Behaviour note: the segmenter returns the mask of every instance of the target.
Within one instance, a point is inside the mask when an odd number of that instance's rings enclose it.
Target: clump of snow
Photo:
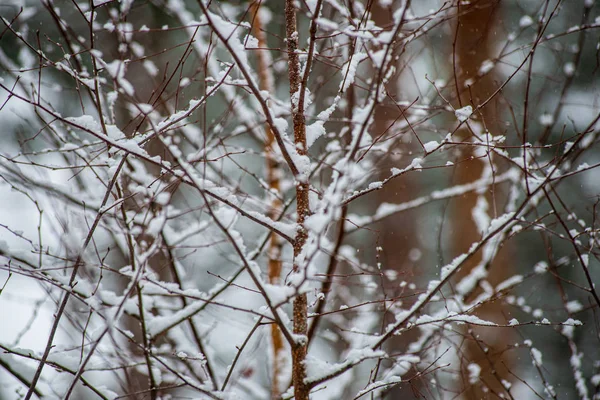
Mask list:
[[[472,106],[468,105],[464,107],[456,110],[455,111],[455,115],[457,119],[461,122],[465,122],[472,114],[473,112]]]
[[[247,49],[256,49],[259,47],[259,43],[257,38],[256,38],[251,35],[247,35],[245,40]]]
[[[398,271],[394,270],[386,270],[385,269],[384,274],[388,280],[393,281],[397,280],[398,276]]]
[[[580,164],[576,169],[577,172],[584,170],[586,170],[590,168],[589,164],[585,163]]]
[[[564,74],[568,77],[570,77],[574,75],[576,68],[573,62],[568,62],[564,65],[563,70]]]
[[[563,154],[565,154],[569,152],[572,148],[574,144],[575,143],[571,141],[567,141],[566,143],[565,141],[565,145]]]
[[[125,61],[119,60],[115,60],[109,63],[105,63],[104,66],[106,70],[109,74],[118,84],[121,89],[129,96],[134,96],[135,92],[133,85],[125,78],[126,68],[127,65]]]
[[[330,217],[329,219],[328,216],[321,213],[313,214],[306,218],[304,226],[311,231],[319,234],[325,231],[330,221]]]
[[[469,372],[469,382],[470,384],[474,384],[478,382],[480,378],[481,367],[478,364],[474,363],[470,363],[467,367],[467,368]]]
[[[426,153],[429,153],[433,151],[437,148],[439,147],[439,143],[436,141],[429,141],[423,145]]]
[[[561,329],[561,334],[566,337],[570,339],[574,338],[573,337],[574,331],[574,326],[570,325],[563,325]]]
[[[545,273],[548,269],[548,263],[544,261],[540,261],[534,265],[534,272],[537,274],[541,274]]]
[[[579,312],[580,311],[583,309],[583,305],[577,300],[573,300],[566,303],[565,306],[566,309],[570,314]]]
[[[354,82],[358,65],[362,61],[367,58],[367,54],[361,52],[353,55],[350,61],[341,68],[342,80],[340,83],[340,92],[346,92],[349,86]]]
[[[295,295],[295,288],[289,286],[266,284],[265,282],[264,287],[265,291],[271,302],[275,305],[282,304]]]
[[[411,167],[416,170],[421,170],[422,168],[421,162],[423,161],[422,159],[417,157],[412,160],[410,167]]]
[[[530,16],[526,15],[525,15],[520,18],[519,25],[521,28],[525,28],[530,26],[532,25],[534,21],[533,20]]]
[[[138,103],[138,106],[142,113],[145,114],[150,114],[153,110],[154,107],[150,104],[144,103]]]
[[[545,113],[543,114],[541,114],[539,118],[539,121],[542,126],[551,126],[554,122],[553,116],[551,114]]]
[[[486,326],[498,326],[493,322],[484,320],[476,316],[472,315],[449,315],[446,320],[456,322],[459,324],[470,324]]]
[[[422,253],[420,249],[416,248],[412,248],[409,252],[409,259],[414,262],[416,262],[420,260],[422,256]]]
[[[471,212],[473,221],[475,222],[478,231],[483,234],[489,226],[491,220],[487,212],[489,207],[487,200],[484,196],[478,196],[477,202],[475,206]]]
[[[318,138],[325,135],[326,131],[324,127],[325,122],[329,120],[331,115],[335,110],[340,100],[340,96],[337,96],[329,107],[318,114],[317,121],[312,124],[306,126],[306,142],[307,148],[310,148]]]
[[[349,365],[355,365],[367,359],[374,358],[385,357],[386,353],[380,350],[375,350],[368,348],[361,349],[353,349],[349,351],[344,362],[338,363],[330,363],[311,356],[307,356],[305,363],[307,370],[306,382],[316,381],[338,373],[338,371],[343,370]]]
[[[542,353],[537,349],[532,347],[531,350],[531,354],[533,358],[533,361],[535,365],[540,366],[542,365]]]
[[[489,60],[484,60],[481,65],[478,72],[479,76],[483,76],[490,72],[493,68],[494,68],[495,64],[493,61],[488,59]]]
[[[286,132],[288,127],[288,123],[286,119],[284,118],[274,118],[273,123],[279,132],[283,135],[285,135]]]
[[[147,73],[152,76],[157,76],[159,71],[158,67],[155,64],[152,60],[144,60],[142,64]]]
[[[582,326],[583,324],[581,321],[570,318],[563,323],[565,325],[578,326]]]
[[[522,275],[515,275],[497,285],[496,290],[498,292],[520,283],[524,280]]]

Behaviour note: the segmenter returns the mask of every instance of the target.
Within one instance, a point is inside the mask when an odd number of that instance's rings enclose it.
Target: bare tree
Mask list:
[[[565,398],[600,399],[599,277],[597,221],[600,114],[597,37],[600,8],[591,1],[366,1],[344,0],[276,1],[129,0],[13,0],[0,4],[0,119],[4,133],[0,153],[0,383],[0,398],[116,399],[121,398],[391,399],[400,398]]]

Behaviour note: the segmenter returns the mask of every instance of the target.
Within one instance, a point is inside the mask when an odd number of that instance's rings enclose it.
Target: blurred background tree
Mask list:
[[[256,1],[151,0],[143,1],[8,0],[0,4],[0,141],[0,321],[0,398],[66,397],[75,398],[292,398],[344,398],[600,398],[600,347],[596,208],[600,191],[598,139],[600,111],[598,83],[600,7],[590,0],[356,1],[352,0]],[[308,309],[299,316],[292,311],[305,295]],[[306,335],[295,329],[306,320]]]

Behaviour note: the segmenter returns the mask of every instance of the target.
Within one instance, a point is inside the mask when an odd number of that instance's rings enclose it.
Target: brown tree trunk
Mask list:
[[[300,74],[300,66],[298,52],[298,36],[295,4],[294,0],[286,0],[285,9],[286,29],[290,90],[295,146],[300,156],[307,156],[305,119],[304,112],[304,95],[301,90],[302,78]],[[292,344],[292,380],[294,387],[295,400],[309,400],[310,387],[304,382],[306,376],[306,367],[304,363],[307,355],[307,318],[308,306],[306,293],[299,293],[293,301],[293,331],[296,342]],[[302,175],[301,170],[296,178],[296,189],[297,224],[300,228],[295,240],[293,248],[294,258],[294,273],[300,274],[304,271],[298,270],[303,267],[298,264],[298,258],[303,248],[307,238],[307,233],[304,227],[305,220],[309,213],[309,188],[308,177]],[[307,64],[306,68],[308,72],[311,67]],[[300,91],[300,96],[294,95]]]
[[[259,12],[260,2],[255,2],[251,5],[252,27],[252,34],[258,41],[258,49],[256,53],[260,89],[274,95],[274,89],[270,58],[266,37]],[[280,374],[283,367],[283,356],[284,346],[283,337],[279,327],[275,324],[270,324],[270,331],[272,350],[271,393],[273,400],[280,396]],[[273,133],[269,125],[265,123],[265,138],[266,178],[269,189],[279,194],[280,186],[279,176],[281,176],[281,169],[275,155],[274,148],[276,144]],[[282,266],[281,259],[282,239],[276,234],[272,232],[269,239],[268,262],[268,282],[275,285],[280,284]],[[268,213],[269,218],[277,221],[282,205],[280,198],[276,195],[270,194]]]
[[[491,95],[496,88],[493,78],[493,72],[483,77],[478,73],[483,61],[493,59],[494,55],[490,54],[492,35],[498,13],[499,2],[495,0],[480,0],[466,4],[462,3],[458,6],[457,24],[453,46],[454,73],[457,96],[453,105],[457,108],[471,105],[474,109]],[[508,371],[512,363],[507,352],[501,352],[496,355],[494,350],[502,350],[514,342],[513,332],[507,329],[490,331],[469,329],[464,332],[466,336],[466,346],[461,348],[463,380],[468,385],[468,371],[466,367],[473,361],[481,367],[481,381],[498,393],[506,393],[499,379],[511,380]],[[467,252],[472,243],[480,239],[481,235],[473,220],[472,212],[478,200],[479,194],[471,192],[457,199],[450,213],[452,242],[455,254]],[[455,168],[455,184],[465,184],[481,178],[484,163],[490,160],[472,158],[474,154],[471,146],[462,146],[459,161]],[[497,97],[471,117],[479,123],[494,135],[502,134],[498,110],[499,106]],[[505,247],[488,268],[489,273],[486,279],[493,284],[508,278],[512,272],[509,267],[510,263],[501,262],[509,250]],[[500,189],[496,187],[485,196],[489,206],[488,214],[493,218],[503,213],[503,204],[496,204],[495,198],[500,199]],[[499,303],[488,303],[479,309],[479,314],[484,318],[497,319],[497,315],[502,315]],[[457,277],[457,281],[469,274],[476,265],[481,262],[481,253],[464,264]],[[479,384],[466,387],[466,397],[473,399],[480,399],[487,396]],[[465,125],[458,136],[467,143],[473,136],[469,126]],[[479,343],[493,344],[493,348],[484,351],[488,346]],[[477,341],[478,334],[482,336],[482,342]]]

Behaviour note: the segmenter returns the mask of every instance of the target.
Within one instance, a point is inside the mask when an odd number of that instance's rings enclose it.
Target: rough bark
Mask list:
[[[296,17],[296,11],[293,0],[286,0],[285,9],[286,32],[290,89],[294,135],[296,149],[300,156],[306,156],[306,138],[303,99],[300,99],[301,77],[298,53],[298,37]],[[305,293],[299,293],[293,303],[293,330],[296,340],[292,349],[292,380],[294,388],[295,400],[308,400],[310,388],[304,382],[306,375],[305,361],[307,352],[307,297]],[[301,172],[296,178],[297,223],[301,227],[295,239],[294,246],[294,267],[295,273],[301,273],[298,258],[303,248],[307,238],[307,234],[304,228],[304,223],[309,211],[309,184]]]

